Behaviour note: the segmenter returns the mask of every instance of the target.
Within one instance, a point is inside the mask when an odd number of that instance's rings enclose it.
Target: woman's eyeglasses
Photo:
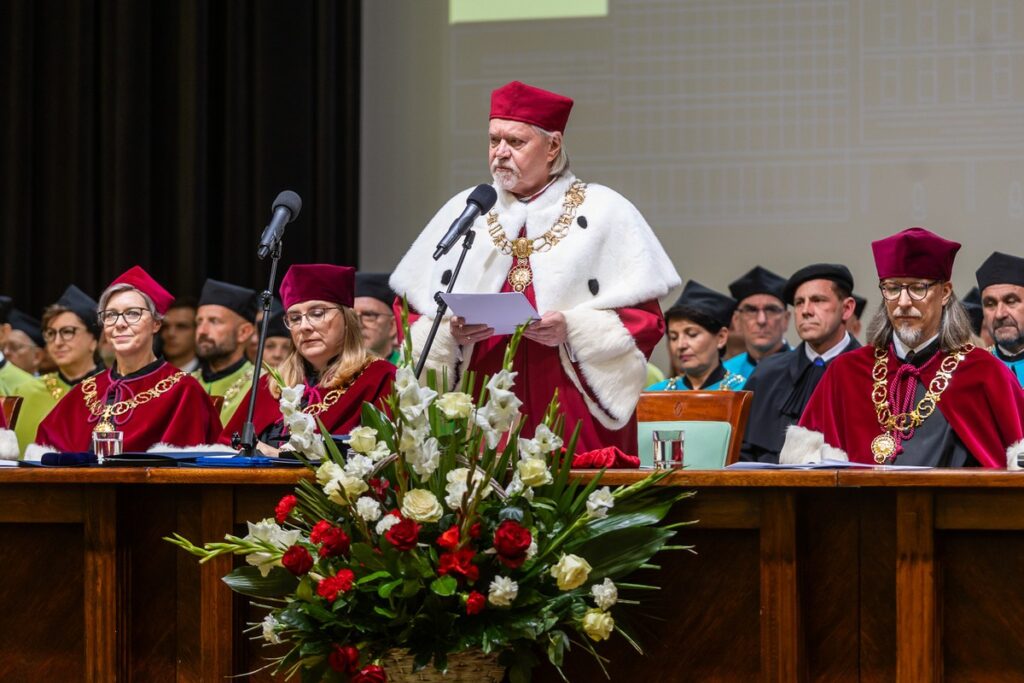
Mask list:
[[[129,308],[120,312],[112,310],[106,310],[98,312],[98,320],[106,327],[112,327],[116,325],[118,318],[123,318],[127,325],[133,325],[139,323],[147,309],[141,308]]]
[[[327,317],[328,312],[334,310],[341,310],[341,308],[335,307],[317,307],[311,309],[304,313],[286,313],[283,320],[286,327],[290,329],[300,327],[304,318],[308,320],[309,324],[314,327],[318,327],[324,323]]]
[[[75,326],[66,326],[58,329],[48,328],[42,332],[42,336],[47,343],[52,343],[59,336],[62,341],[68,342],[72,340],[79,330],[84,330],[84,328]]]

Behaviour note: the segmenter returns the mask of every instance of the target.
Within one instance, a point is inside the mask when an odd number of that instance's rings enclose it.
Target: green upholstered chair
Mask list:
[[[718,469],[737,461],[750,410],[752,392],[746,391],[666,391],[642,392],[637,408],[638,455],[642,466],[651,466],[653,462],[653,449],[652,432],[656,430],[682,430],[684,434],[684,466],[688,469]]]

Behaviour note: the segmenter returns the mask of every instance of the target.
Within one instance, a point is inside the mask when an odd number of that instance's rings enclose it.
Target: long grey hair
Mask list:
[[[950,297],[943,309],[939,333],[941,350],[948,352],[961,347],[969,343],[979,343],[974,335],[969,316],[964,307],[955,294],[951,293]],[[894,333],[894,328],[889,317],[884,300],[870,322],[867,332],[867,342],[876,347],[887,347],[891,340]]]

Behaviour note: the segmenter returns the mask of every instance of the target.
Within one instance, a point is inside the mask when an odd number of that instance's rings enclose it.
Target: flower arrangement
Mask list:
[[[280,405],[290,432],[290,443],[314,472],[276,505],[274,518],[248,524],[248,535],[197,546],[179,535],[166,539],[205,560],[227,553],[245,556],[245,562],[223,579],[233,590],[259,600],[270,611],[258,628],[268,643],[286,643],[288,652],[271,661],[276,672],[310,681],[326,680],[377,683],[387,680],[384,657],[399,650],[414,659],[416,669],[432,665],[443,672],[456,654],[476,650],[496,657],[514,683],[528,681],[539,650],[559,669],[572,642],[597,655],[594,645],[618,632],[637,645],[613,617],[629,593],[656,589],[652,586],[621,581],[664,548],[675,530],[662,522],[674,502],[687,494],[655,485],[663,473],[615,490],[600,485],[601,472],[585,484],[569,475],[575,433],[564,450],[556,397],[530,439],[523,436],[511,365],[521,332],[512,337],[501,372],[487,380],[476,399],[468,393],[474,378],[464,377],[461,390],[438,395],[434,378],[422,387],[408,365],[400,367],[386,407],[363,405],[362,426],[350,432],[345,455],[299,407],[302,388],[283,389]]]

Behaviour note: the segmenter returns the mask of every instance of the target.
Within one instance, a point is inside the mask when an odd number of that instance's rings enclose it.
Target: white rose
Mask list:
[[[550,573],[557,581],[558,588],[563,591],[568,591],[577,588],[586,582],[592,567],[584,558],[571,554],[562,556],[557,564],[551,568]]]
[[[382,517],[375,527],[375,530],[378,535],[384,535],[389,529],[400,521],[400,517],[390,514],[389,514]]]
[[[426,489],[412,489],[405,494],[401,508],[402,515],[418,522],[438,522],[444,513],[443,508],[434,494]]]
[[[514,601],[518,594],[518,584],[509,578],[501,576],[497,576],[489,585],[488,600],[491,604],[500,607],[508,607]]]
[[[586,503],[587,515],[591,518],[603,518],[614,506],[614,498],[609,488],[606,486],[594,491],[588,497]]]
[[[262,634],[265,641],[272,644],[279,644],[282,642],[276,631],[279,623],[272,614],[267,614],[262,623]]]
[[[348,458],[344,467],[344,471],[351,476],[364,479],[373,471],[373,461],[365,455],[355,454]]]
[[[552,482],[553,478],[545,461],[538,458],[530,458],[519,461],[517,469],[523,483],[527,486],[533,487],[545,485]]]
[[[616,604],[618,596],[617,588],[610,578],[605,578],[601,584],[595,584],[591,590],[596,605],[602,610],[606,611]]]
[[[324,486],[333,479],[340,477],[343,473],[341,466],[332,461],[325,461],[316,469],[316,478],[319,485]]]
[[[366,482],[359,478],[352,476],[344,472],[339,477],[330,481],[324,488],[324,492],[332,502],[341,505],[346,505],[350,501],[354,501],[363,493],[369,489]]]
[[[462,392],[448,392],[441,396],[437,401],[437,405],[448,418],[453,419],[466,418],[471,414],[473,407],[473,400],[470,395]]]
[[[585,614],[582,621],[582,626],[584,631],[592,640],[597,641],[607,640],[610,636],[614,628],[614,619],[606,612],[599,609],[590,609]]]
[[[362,519],[368,522],[373,522],[380,519],[382,512],[380,504],[372,498],[365,496],[361,496],[356,502],[356,512]]]
[[[535,440],[520,438],[518,440],[518,448],[521,458],[525,459],[532,458],[539,458],[542,454],[541,448]]]
[[[541,423],[536,429],[534,437],[534,441],[542,452],[549,453],[560,449],[563,444],[563,440],[553,433],[545,424]]]
[[[361,426],[355,428],[350,431],[347,443],[352,450],[361,453],[369,453],[376,447],[377,441],[376,442],[377,429]]]

